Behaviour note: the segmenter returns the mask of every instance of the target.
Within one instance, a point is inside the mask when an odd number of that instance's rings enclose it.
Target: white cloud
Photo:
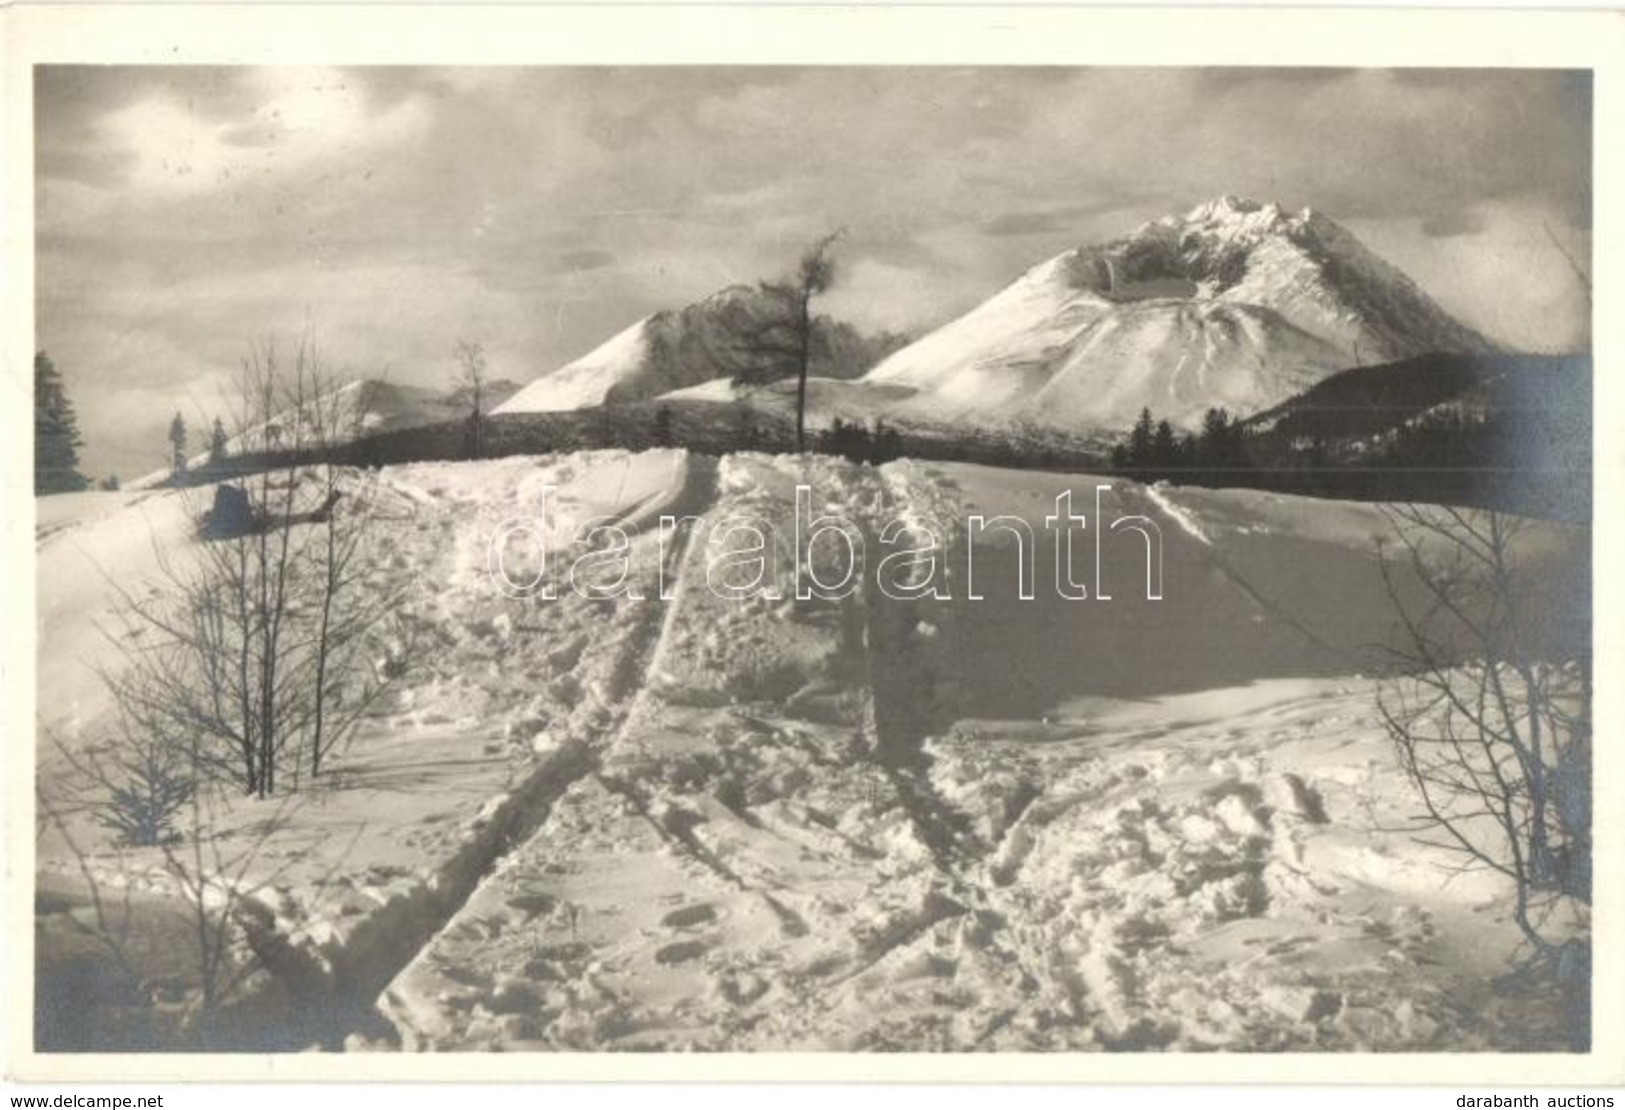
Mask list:
[[[315,69],[245,71],[245,79],[256,106],[244,116],[222,119],[206,110],[207,105],[187,104],[170,95],[153,94],[115,110],[102,120],[102,138],[109,150],[134,154],[127,187],[173,195],[196,194],[259,175],[280,176],[298,171],[331,157],[386,150],[422,135],[431,118],[425,104],[417,97],[404,98],[381,113],[372,112],[364,85],[335,70]]]
[[[44,88],[38,195],[39,336],[69,380],[175,390],[238,357],[249,339],[314,323],[327,346],[365,372],[385,368],[430,380],[456,336],[473,332],[516,378],[568,361],[643,314],[786,271],[806,244],[835,226],[849,229],[837,250],[845,272],[824,308],[864,325],[919,331],[971,306],[1046,257],[1224,191],[1319,207],[1351,226],[1468,321],[1519,346],[1560,347],[1579,332],[1572,277],[1540,229],[1545,218],[1568,235],[1588,186],[1586,121],[1570,78],[1525,74],[1402,78],[1387,74],[929,69],[232,69],[64,67]],[[99,429],[91,455],[149,435],[121,417],[154,404],[133,396],[115,406],[101,387],[75,394],[83,416]],[[1422,227],[1477,205],[1482,227],[1444,238]]]
[[[1515,349],[1555,354],[1590,348],[1588,308],[1577,276],[1545,230],[1563,228],[1564,246],[1578,258],[1590,258],[1590,235],[1565,227],[1558,216],[1530,197],[1513,200],[1483,203],[1471,208],[1477,228],[1460,234],[1437,238],[1423,233],[1420,219],[1347,221],[1349,227],[1365,244],[1400,267],[1450,312],[1487,335]]]

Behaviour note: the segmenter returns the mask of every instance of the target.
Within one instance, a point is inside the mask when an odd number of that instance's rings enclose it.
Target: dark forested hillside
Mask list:
[[[1490,505],[1548,518],[1585,519],[1591,511],[1591,360],[1586,356],[1428,355],[1387,364],[1353,368],[1336,374],[1289,401],[1240,422],[1227,422],[1221,409],[1213,411],[1202,433],[1156,446],[1154,413],[1146,412],[1113,453],[1117,469],[1143,479],[1207,485],[1248,486],[1335,497]]]
[[[1403,434],[1405,429],[1448,411],[1465,420],[1508,419],[1532,430],[1552,430],[1567,439],[1578,427],[1590,428],[1590,358],[1582,356],[1556,357],[1535,356],[1431,354],[1397,362],[1344,370],[1284,403],[1246,420],[1246,428],[1256,437],[1288,443],[1303,440],[1320,440],[1328,449],[1357,455]]]

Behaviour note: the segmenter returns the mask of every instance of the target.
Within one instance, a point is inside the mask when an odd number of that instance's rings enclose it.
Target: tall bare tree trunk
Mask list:
[[[807,391],[810,362],[810,337],[811,325],[810,306],[811,292],[804,287],[800,301],[800,315],[798,333],[799,344],[796,443],[798,453],[805,452],[805,435]]]

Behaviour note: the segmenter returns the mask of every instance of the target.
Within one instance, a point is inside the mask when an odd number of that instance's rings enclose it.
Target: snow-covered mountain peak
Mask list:
[[[540,375],[495,412],[509,414],[572,410],[646,400],[729,376],[740,360],[741,340],[783,308],[760,287],[735,282],[684,308],[661,310],[634,323],[579,359]],[[820,316],[813,325],[812,368],[818,376],[848,379],[856,377],[903,343],[899,336],[862,334],[847,324]]]
[[[742,283],[733,283],[710,294],[697,303],[698,305],[716,307],[737,304],[753,305],[761,299],[761,293],[756,287]]]
[[[1195,206],[1181,218],[1184,224],[1241,228],[1274,228],[1286,219],[1282,206],[1274,202],[1265,203],[1226,194]]]
[[[1308,208],[1291,215],[1277,202],[1267,203],[1225,195],[1195,206],[1183,214],[1168,215],[1140,226],[1125,236],[1106,243],[1076,247],[1036,265],[1012,286],[1035,290],[1047,287],[1101,295],[1111,300],[1144,299],[1149,293],[1141,286],[1153,282],[1150,293],[1208,299],[1237,284],[1252,268],[1255,253],[1272,247],[1280,256],[1294,255],[1307,264],[1328,253],[1363,254],[1364,248],[1337,224]]]
[[[1307,207],[1293,214],[1280,204],[1224,195],[1143,225],[1116,240],[1075,248],[1040,263],[982,305],[884,361],[869,377],[918,389],[917,407],[937,417],[1034,420],[1092,429],[1124,427],[1144,405],[1184,425],[1198,422],[1206,408],[1221,404],[1240,414],[1279,402],[1339,369],[1433,352],[1488,353],[1495,344],[1452,318],[1396,267],[1376,255],[1333,219]]]

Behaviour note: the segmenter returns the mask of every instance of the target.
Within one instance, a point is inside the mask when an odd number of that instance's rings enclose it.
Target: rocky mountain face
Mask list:
[[[664,311],[644,318],[577,360],[541,375],[497,410],[502,413],[559,411],[637,401],[731,375],[745,357],[745,340],[771,320],[778,307],[772,298],[755,287],[735,285],[679,310]],[[821,316],[814,322],[811,373],[819,378],[855,379],[907,341],[892,334],[867,335],[845,323]]]
[[[1279,404],[1343,368],[1436,352],[1493,354],[1495,344],[1454,319],[1396,267],[1375,255],[1336,222],[1310,209],[1290,215],[1277,206],[1224,197],[1149,224],[1107,244],[1079,247],[1040,264],[983,304],[886,359],[864,380],[914,389],[897,413],[940,420],[1031,422],[1077,429],[1126,427],[1143,406],[1183,426],[1195,426],[1207,408],[1221,405],[1242,416]]]

